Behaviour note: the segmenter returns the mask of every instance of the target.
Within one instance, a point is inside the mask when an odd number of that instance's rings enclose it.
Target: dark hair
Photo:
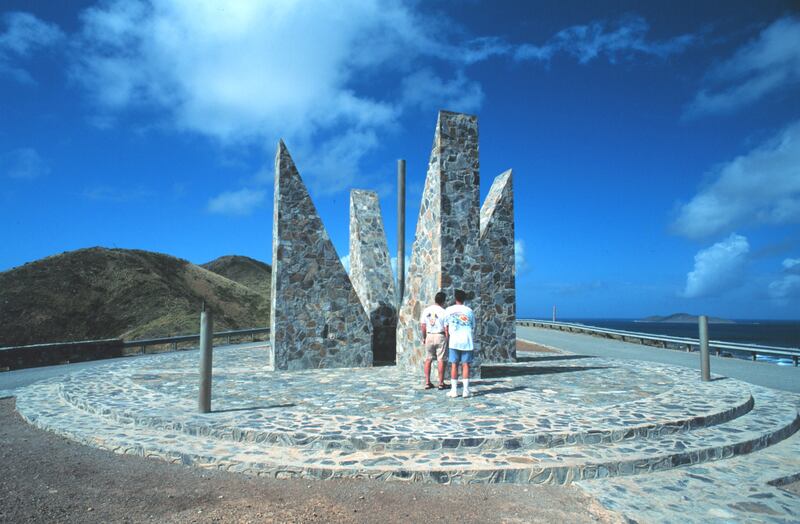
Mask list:
[[[458,302],[464,303],[466,300],[466,293],[462,290],[458,289],[454,291],[455,300]]]
[[[435,303],[441,306],[445,303],[446,298],[446,294],[445,293],[440,291],[435,296]]]

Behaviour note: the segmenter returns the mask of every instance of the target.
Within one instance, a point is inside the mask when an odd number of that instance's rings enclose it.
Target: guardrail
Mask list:
[[[179,344],[199,341],[199,334],[136,340],[109,339],[39,344],[19,346],[0,347],[0,371],[102,359],[153,353],[147,349],[156,346],[168,346],[167,351],[177,351]],[[232,339],[247,337],[254,341],[257,335],[270,333],[270,328],[252,328],[248,329],[223,331],[212,334],[215,339],[225,338],[227,344],[231,343]]]
[[[173,350],[178,350],[178,343],[192,342],[200,340],[200,333],[196,334],[147,339],[123,341],[123,347],[127,348],[136,347],[140,347],[140,354],[146,354],[146,348],[151,346],[171,344]],[[230,344],[232,339],[249,336],[254,342],[257,334],[266,334],[270,332],[270,328],[249,328],[251,329],[233,330],[213,333],[213,339],[225,337],[226,344]]]
[[[531,319],[517,319],[517,325],[529,327],[539,327],[577,333],[582,333],[646,345],[668,348],[670,344],[689,351],[699,348],[699,339],[610,329],[574,323],[556,322]],[[753,361],[760,355],[790,358],[796,368],[800,359],[800,348],[787,348],[783,347],[710,340],[709,347],[714,350],[717,356],[721,355],[723,350],[739,352],[750,355]]]

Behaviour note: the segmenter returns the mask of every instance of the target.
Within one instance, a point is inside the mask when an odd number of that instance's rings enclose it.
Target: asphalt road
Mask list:
[[[676,350],[664,349],[581,334],[569,333],[543,328],[517,327],[517,338],[560,349],[577,354],[601,357],[648,361],[697,369],[700,375],[700,356],[698,352],[690,353]],[[764,362],[754,362],[740,359],[711,356],[710,366],[712,374],[725,376],[762,386],[796,393],[800,393],[800,367],[782,366]]]

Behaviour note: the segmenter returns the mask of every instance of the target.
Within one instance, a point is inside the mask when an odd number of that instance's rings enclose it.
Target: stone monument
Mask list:
[[[285,145],[281,140],[276,156],[275,166],[271,296],[271,337],[270,364],[277,370],[294,370],[315,368],[372,366],[372,337],[370,320],[332,244],[305,186]]]
[[[398,369],[414,372],[421,369],[425,356],[418,324],[422,309],[433,302],[435,294],[441,290],[446,292],[448,303],[452,303],[455,289],[463,289],[467,294],[467,302],[475,311],[476,319],[480,318],[480,272],[481,268],[479,239],[480,219],[478,134],[477,117],[440,110],[438,117],[425,185],[422,197],[403,299],[398,319],[396,348]],[[473,367],[472,376],[479,376],[479,357]],[[480,349],[480,337],[475,335],[476,350]]]
[[[481,209],[480,218],[481,279],[480,284],[480,313],[477,317],[477,328],[482,344],[482,357],[485,362],[507,362],[516,360],[516,339],[515,322],[516,316],[514,222],[512,171],[508,170],[495,179]]]
[[[371,322],[373,337],[373,358],[382,361],[393,361],[395,357],[395,341],[397,318],[395,286],[378,196],[376,192],[356,189],[350,192],[350,278],[354,288]]]

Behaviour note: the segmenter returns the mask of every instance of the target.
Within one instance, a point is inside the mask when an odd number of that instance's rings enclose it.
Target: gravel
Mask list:
[[[0,400],[0,464],[0,522],[242,522],[322,522],[345,523],[368,522],[456,522],[463,524],[474,522],[587,522],[624,522],[619,516],[607,510],[576,487],[497,485],[448,486],[413,483],[408,484],[350,480],[309,481],[303,480],[274,480],[169,464],[160,461],[120,455],[78,444],[28,425],[14,412],[14,399]]]

